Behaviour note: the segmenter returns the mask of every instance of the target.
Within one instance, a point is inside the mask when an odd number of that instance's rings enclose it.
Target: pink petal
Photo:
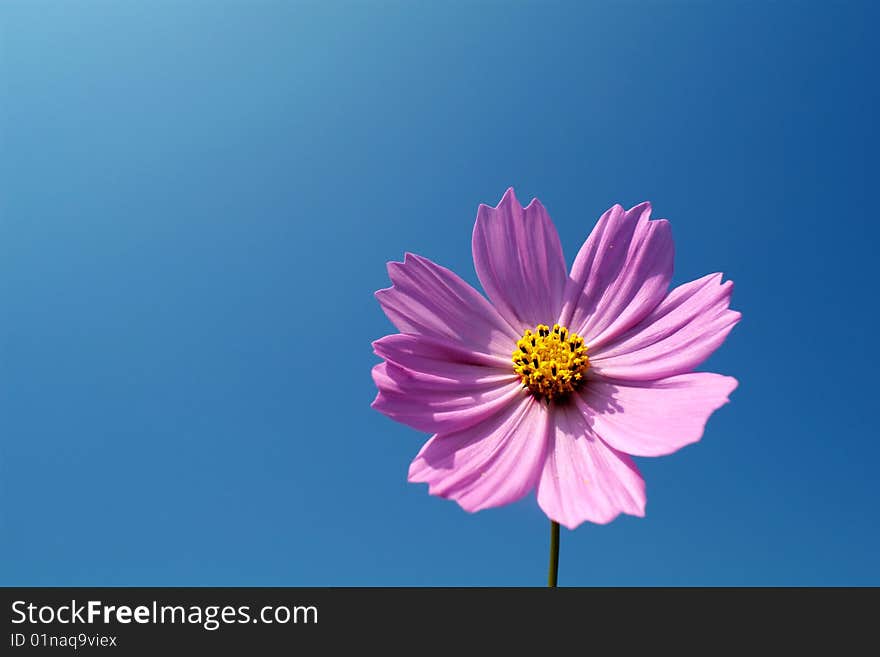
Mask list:
[[[373,343],[375,352],[388,361],[373,368],[373,378],[380,391],[371,406],[395,420],[419,430],[431,433],[464,429],[496,413],[522,396],[519,378],[505,362],[500,368],[494,357],[469,351],[459,346],[439,340],[417,336],[399,334],[385,337]]]
[[[537,488],[538,504],[551,519],[571,529],[586,521],[602,524],[608,523],[621,513],[642,517],[645,512],[646,499],[645,484],[636,466],[629,457],[607,445],[592,433],[584,418],[573,404],[557,406],[554,411],[556,426],[555,434],[551,436],[543,469]]]
[[[617,449],[636,456],[658,456],[670,454],[684,446],[699,441],[709,417],[717,409],[729,401],[728,396],[737,386],[737,379],[712,373],[691,373],[649,382],[614,382],[592,377],[575,398],[576,404],[595,434]]]
[[[484,377],[493,376],[503,380],[509,380],[518,376],[513,373],[513,364],[511,358],[513,347],[504,356],[499,356],[472,351],[455,342],[417,335],[401,334],[392,334],[373,342],[374,352],[382,358],[419,371],[438,373],[449,370],[448,378],[454,378],[463,366],[467,368],[464,373]]]
[[[431,494],[457,501],[462,508],[470,512],[511,503],[521,498],[534,487],[540,475],[550,424],[550,410],[527,394],[518,403],[489,419],[462,431],[436,435],[427,442],[410,466],[409,481],[427,483]]]
[[[461,344],[471,350],[509,356],[521,334],[516,333],[501,317],[486,299],[454,273],[422,257],[407,253],[403,263],[393,261],[387,265],[392,287],[377,291],[375,295],[389,319],[401,332],[443,339]]]
[[[741,316],[739,312],[728,310],[733,286],[732,280],[721,284],[722,274],[713,274],[677,287],[646,317],[631,329],[600,348],[591,350],[590,361],[596,372],[611,378],[635,380],[651,380],[690,372],[707,358],[722,342]]]
[[[664,220],[650,220],[651,204],[643,203],[626,212],[619,206],[614,206],[603,215],[577,255],[565,293],[564,303],[559,322],[582,336],[592,350],[630,328],[651,312],[666,294],[673,271],[673,241],[668,223]]]
[[[512,188],[507,190],[497,207],[479,206],[472,242],[473,256],[476,270],[484,290],[499,312],[519,333],[538,324],[553,324],[560,310],[567,276],[566,265],[558,235],[547,212],[536,198],[524,209],[519,205]]]

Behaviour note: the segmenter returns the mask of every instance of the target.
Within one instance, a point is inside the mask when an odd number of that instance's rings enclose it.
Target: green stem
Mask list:
[[[557,583],[559,556],[560,525],[556,522],[551,520],[550,560],[549,564],[548,583],[548,587],[554,588],[557,587]]]

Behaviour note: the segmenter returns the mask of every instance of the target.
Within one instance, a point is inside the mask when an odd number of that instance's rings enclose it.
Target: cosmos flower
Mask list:
[[[716,272],[668,291],[673,271],[673,241],[667,220],[650,220],[651,206],[645,202],[628,210],[616,205],[602,215],[568,271],[557,232],[542,204],[536,199],[523,209],[509,188],[496,208],[479,205],[472,243],[474,266],[488,300],[454,273],[422,257],[407,253],[403,261],[387,264],[392,286],[375,293],[384,311],[399,332],[373,342],[375,353],[384,360],[372,370],[379,391],[372,408],[416,430],[433,434],[410,465],[408,481],[428,483],[431,494],[454,500],[469,513],[510,503],[536,490],[538,504],[551,520],[572,529],[585,521],[607,523],[622,513],[643,517],[646,503],[645,483],[631,456],[662,456],[700,440],[710,414],[724,404],[738,383],[733,377],[692,371],[720,345],[741,316],[728,308],[733,285]]]

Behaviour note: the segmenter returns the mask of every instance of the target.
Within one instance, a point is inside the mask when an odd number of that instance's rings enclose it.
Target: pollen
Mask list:
[[[552,328],[546,325],[538,325],[534,331],[526,329],[522,338],[517,341],[515,350],[512,355],[514,370],[522,379],[523,387],[531,391],[536,397],[545,399],[549,402],[564,396],[573,391],[580,385],[589,366],[587,347],[579,335],[558,324],[554,324]]]

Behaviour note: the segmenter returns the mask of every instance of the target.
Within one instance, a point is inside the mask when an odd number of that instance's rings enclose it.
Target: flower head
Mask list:
[[[383,361],[372,370],[379,391],[372,408],[417,430],[433,434],[409,466],[409,481],[428,483],[429,493],[453,500],[470,512],[514,502],[535,489],[538,503],[549,518],[572,529],[585,521],[607,523],[621,513],[643,516],[646,502],[644,481],[630,456],[661,456],[701,439],[709,415],[726,402],[738,383],[732,377],[692,371],[718,347],[741,316],[728,308],[733,285],[715,273],[668,291],[673,269],[673,243],[668,221],[650,219],[651,207],[647,202],[627,210],[615,205],[601,216],[568,272],[559,239],[548,213],[536,198],[524,209],[509,188],[496,208],[480,205],[473,233],[473,255],[476,271],[488,300],[454,273],[412,253],[387,266],[393,286],[375,293],[384,311],[400,333],[381,338],[372,345]]]

